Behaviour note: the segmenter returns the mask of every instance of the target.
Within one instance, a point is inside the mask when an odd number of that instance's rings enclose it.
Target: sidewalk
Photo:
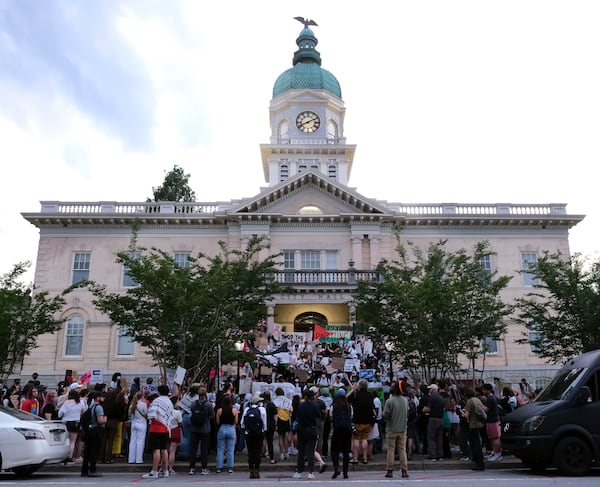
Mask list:
[[[408,466],[408,471],[457,470],[469,470],[472,466],[472,462],[462,461],[456,456],[450,459],[444,459],[440,461],[432,461],[421,455],[414,455]],[[134,472],[145,473],[151,471],[150,453],[144,455],[145,464],[128,464],[126,458],[115,458],[114,463],[106,464],[98,463],[98,471],[107,473],[124,472]],[[289,472],[290,476],[294,473],[296,464],[296,456],[292,456],[288,459],[279,461],[272,465],[268,458],[262,458],[261,472]],[[349,472],[376,471],[386,472],[386,457],[384,452],[374,456],[369,463],[350,464]],[[486,462],[486,469],[507,469],[522,468],[523,464],[520,460],[512,456],[508,456],[497,462]],[[244,451],[235,455],[235,463],[234,472],[248,472],[247,452]],[[66,472],[76,472],[80,470],[81,463],[67,465],[60,464],[44,466],[44,469],[61,469]],[[176,460],[174,469],[179,474],[187,474],[189,462],[182,460]],[[211,454],[209,458],[208,467],[212,475],[216,474],[215,469],[215,455]],[[331,458],[327,458],[326,473],[333,473]],[[399,470],[400,466],[397,460],[394,465],[395,470]],[[314,468],[318,472],[318,463]]]

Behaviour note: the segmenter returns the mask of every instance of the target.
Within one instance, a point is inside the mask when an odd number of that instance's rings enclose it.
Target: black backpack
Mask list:
[[[79,424],[81,433],[85,433],[89,432],[92,427],[92,412],[93,410],[95,415],[95,409],[97,405],[93,404],[82,414],[80,420]]]
[[[244,417],[244,430],[246,435],[250,436],[254,436],[262,434],[263,430],[263,421],[261,416],[261,412],[259,408],[255,406],[250,406],[247,411]]]
[[[201,427],[207,424],[209,418],[209,414],[206,405],[206,400],[200,401],[201,400],[196,400],[191,409],[191,413],[190,420],[192,425],[196,427]]]

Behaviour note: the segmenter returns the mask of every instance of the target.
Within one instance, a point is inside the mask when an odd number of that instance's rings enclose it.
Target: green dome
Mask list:
[[[321,67],[321,61],[320,54],[315,48],[318,42],[311,29],[304,27],[296,41],[299,48],[294,54],[293,67],[282,73],[277,79],[273,88],[273,98],[286,92],[293,89],[323,89],[328,91],[341,99],[341,89],[339,83],[333,74]]]

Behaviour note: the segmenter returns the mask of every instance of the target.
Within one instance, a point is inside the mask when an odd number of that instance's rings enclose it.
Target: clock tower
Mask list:
[[[274,186],[299,173],[310,170],[316,171],[339,183],[347,185],[351,170],[356,145],[348,145],[344,136],[344,120],[345,110],[339,83],[333,74],[321,67],[320,53],[316,50],[317,40],[313,32],[306,23],[296,41],[298,48],[293,57],[293,67],[283,72],[276,80],[273,89],[273,97],[270,103],[270,115],[271,135],[269,144],[261,144],[262,161],[265,179],[270,186]]]

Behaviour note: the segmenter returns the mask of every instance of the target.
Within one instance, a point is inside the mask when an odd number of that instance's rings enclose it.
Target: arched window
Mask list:
[[[288,134],[289,130],[289,126],[287,121],[285,120],[280,123],[279,128],[278,138],[280,139],[280,143],[281,143],[281,139],[288,139],[289,135]]]
[[[324,327],[328,325],[328,321],[326,316],[320,313],[316,312],[305,312],[295,317],[294,323],[294,332],[305,332],[314,330],[314,326],[317,325]]]
[[[334,140],[338,138],[338,130],[337,125],[333,120],[329,120],[327,124],[327,137],[328,139],[332,139]]]
[[[65,356],[82,356],[82,351],[84,332],[84,319],[79,315],[75,314],[68,318],[65,327]]]

